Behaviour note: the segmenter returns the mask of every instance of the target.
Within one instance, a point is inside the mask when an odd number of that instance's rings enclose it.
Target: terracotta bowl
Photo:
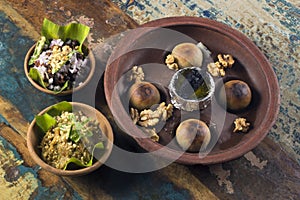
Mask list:
[[[93,76],[95,69],[95,58],[92,52],[93,51],[88,50],[83,44],[83,53],[87,55],[88,63],[90,70],[87,77],[85,79],[80,85],[72,89],[61,91],[63,92],[57,93],[56,93],[53,91],[43,87],[39,84],[33,80],[29,77],[29,68],[28,63],[34,51],[35,47],[35,45],[33,45],[28,51],[25,57],[24,62],[24,71],[27,78],[34,87],[39,90],[45,93],[58,96],[63,96],[73,94],[71,93],[76,92],[83,88],[89,83]]]
[[[107,142],[105,147],[105,151],[101,158],[96,161],[93,165],[89,167],[71,170],[64,170],[58,169],[49,165],[41,159],[41,150],[39,147],[43,137],[43,135],[38,127],[37,127],[35,118],[31,123],[27,132],[27,146],[30,154],[34,161],[40,166],[46,170],[60,176],[79,176],[91,173],[100,167],[107,160],[111,153],[113,145],[114,138],[112,129],[110,124],[103,114],[94,108],[88,105],[80,103],[74,102],[69,102],[73,105],[73,110],[81,111],[87,116],[98,121],[100,125],[100,128],[107,138]],[[49,106],[37,115],[41,115],[47,112],[52,106]]]
[[[280,93],[277,79],[267,59],[251,40],[241,33],[221,23],[207,19],[194,17],[172,17],[157,20],[147,23],[127,34],[119,43],[108,62],[104,79],[104,83],[106,99],[115,119],[127,134],[133,137],[141,147],[150,152],[156,152],[159,156],[169,159],[173,159],[180,163],[189,164],[209,164],[225,162],[239,157],[256,147],[265,137],[275,121],[279,110],[280,98]],[[165,58],[172,50],[174,46],[183,42],[191,42],[195,43],[202,42],[211,52],[211,57],[215,62],[219,53],[232,55],[235,60],[234,66],[226,71],[226,76],[214,78],[216,84],[215,93],[211,103],[206,109],[196,112],[186,112],[175,109],[172,118],[168,120],[164,126],[158,133],[160,137],[159,142],[154,142],[143,133],[138,127],[134,125],[129,114],[128,104],[124,101],[129,86],[125,84],[125,75],[135,65],[141,66],[145,73],[145,79],[167,88],[174,71],[168,69],[164,64]],[[175,131],[181,121],[188,118],[199,118],[208,124],[212,133],[212,142],[206,152],[198,153],[183,152],[174,139]],[[242,80],[248,84],[252,91],[252,100],[250,105],[245,109],[238,112],[230,112],[219,104],[216,95],[221,90],[223,83],[232,79]],[[238,117],[245,117],[251,124],[249,133],[233,133],[234,126],[233,121]],[[166,100],[170,95],[165,91]]]

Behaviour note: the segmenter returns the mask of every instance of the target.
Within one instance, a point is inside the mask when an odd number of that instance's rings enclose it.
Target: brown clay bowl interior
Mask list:
[[[25,57],[24,62],[24,71],[27,78],[34,87],[39,90],[45,93],[58,96],[63,96],[73,94],[71,93],[76,92],[83,88],[89,83],[92,78],[95,71],[95,58],[92,52],[83,45],[83,53],[88,56],[86,57],[88,60],[87,66],[88,64],[90,72],[89,70],[89,72],[88,75],[82,83],[73,89],[65,90],[59,93],[56,93],[53,91],[43,87],[39,84],[33,80],[29,76],[29,68],[28,63],[34,51],[36,45],[33,45],[28,51]]]
[[[100,128],[106,136],[107,140],[105,148],[104,153],[101,158],[94,162],[92,166],[84,168],[74,169],[70,169],[64,170],[58,169],[49,165],[43,161],[40,155],[42,149],[38,148],[43,138],[43,134],[37,126],[35,118],[31,123],[28,129],[27,134],[27,145],[30,154],[33,159],[38,165],[47,170],[57,175],[66,176],[79,176],[89,174],[97,169],[107,160],[111,153],[113,145],[114,138],[112,129],[110,124],[104,115],[100,112],[94,108],[88,105],[82,103],[74,102],[69,102],[72,104],[73,110],[81,111],[87,116],[98,121],[100,125]],[[41,115],[47,112],[52,106],[49,106],[39,113],[38,115]]]
[[[272,68],[263,54],[247,37],[235,30],[223,24],[207,19],[192,17],[174,17],[161,19],[147,23],[125,37],[119,44],[109,59],[104,78],[105,95],[109,106],[116,120],[138,143],[141,147],[150,152],[159,150],[166,146],[163,151],[159,151],[160,156],[171,159],[176,158],[178,163],[191,164],[209,164],[218,163],[234,159],[246,153],[258,145],[264,138],[275,121],[279,108],[279,88],[277,79]],[[223,82],[234,79],[244,80],[253,92],[251,104],[245,109],[239,112],[230,112],[223,108],[214,97],[210,106],[201,112],[183,112],[176,109],[172,118],[166,122],[164,129],[159,132],[160,142],[154,142],[150,139],[144,137],[143,133],[138,127],[134,126],[129,115],[126,97],[126,92],[130,86],[126,85],[124,75],[135,65],[142,66],[145,73],[145,78],[159,85],[163,88],[167,88],[170,80],[174,72],[169,70],[164,64],[165,57],[169,54],[173,47],[182,42],[202,42],[212,52],[211,57],[215,60],[218,53],[230,54],[234,57],[236,62],[232,68],[226,71],[226,76],[222,78],[215,78],[217,95]],[[213,128],[213,137],[219,141],[211,146],[212,150],[204,157],[199,157],[199,153],[182,152],[177,143],[173,141],[175,129],[181,121],[188,118],[200,118]],[[251,124],[251,130],[247,133],[233,133],[233,120],[238,117],[246,117]],[[222,113],[225,118],[218,118],[218,113]],[[164,94],[168,100],[168,92],[161,90]],[[162,31],[159,27],[165,28]]]

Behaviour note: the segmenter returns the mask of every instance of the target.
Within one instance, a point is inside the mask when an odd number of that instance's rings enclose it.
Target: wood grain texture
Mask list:
[[[224,163],[219,166],[199,167],[194,166],[189,168],[192,174],[193,174],[197,177],[217,196],[221,199],[295,199],[299,199],[300,195],[299,191],[300,183],[300,167],[295,160],[290,157],[282,148],[279,144],[275,143],[269,138],[265,138],[252,152],[257,157],[255,158],[267,163],[260,170],[260,165],[254,166],[244,157],[228,162]],[[216,175],[218,180],[225,179],[221,181],[221,187],[215,179],[210,175],[208,171]],[[227,177],[218,176],[224,172],[227,172]],[[228,192],[228,182],[232,190],[232,193]]]
[[[29,123],[24,119],[22,115],[16,107],[11,104],[11,103],[0,96],[0,115],[1,115],[6,119],[8,123],[12,125],[15,130],[24,138],[26,138],[26,136],[27,128],[29,127]]]
[[[125,30],[129,28],[135,28],[137,25],[131,18],[124,13],[114,4],[108,0],[95,1],[91,0],[83,1],[71,1],[73,0],[60,1],[44,0],[44,1],[12,0],[1,0],[8,4],[27,20],[35,28],[37,32],[40,32],[40,28],[42,24],[44,18],[49,18],[57,23],[64,24],[72,21],[77,17],[83,15],[94,20],[94,28],[91,32],[93,33],[95,38],[102,37],[109,37],[120,32]]]
[[[118,171],[105,166],[94,173],[84,177],[64,178],[54,176],[36,166],[28,155],[25,139],[26,128],[28,124],[28,119],[40,110],[44,105],[63,100],[41,95],[30,88],[29,83],[20,84],[25,85],[24,98],[29,95],[36,97],[25,101],[24,105],[13,105],[9,95],[3,95],[0,99],[0,113],[10,125],[0,124],[0,135],[10,148],[18,151],[9,151],[14,155],[19,156],[24,163],[20,169],[31,173],[36,172],[36,179],[38,188],[31,196],[41,198],[38,194],[43,194],[46,199],[58,199],[63,197],[67,199],[94,199],[98,198],[109,199],[197,199],[203,194],[207,194],[206,198],[237,199],[299,199],[299,166],[281,147],[278,143],[265,139],[257,148],[252,151],[260,162],[268,161],[261,169],[254,165],[244,157],[216,166],[186,166],[173,164],[159,171],[142,174],[131,174]],[[35,40],[38,34],[30,34],[30,31],[40,32],[41,23],[45,16],[59,24],[81,19],[93,26],[91,42],[99,49],[104,46],[111,45],[111,49],[115,46],[105,42],[98,44],[98,39],[107,38],[131,28],[137,27],[136,23],[109,0],[94,1],[65,1],[8,0],[1,0],[1,10],[5,4],[12,9],[7,16],[23,30],[22,22],[26,21],[31,27],[25,26],[28,30],[21,33]],[[143,152],[137,144],[126,136],[122,136],[122,132],[114,121],[106,104],[103,91],[102,79],[100,76],[98,95],[103,97],[96,104],[97,108],[107,115],[114,129],[118,144],[132,151]],[[98,57],[101,70],[100,75],[105,68],[105,63],[110,51]],[[31,108],[30,117],[24,119],[21,115],[28,116],[28,113],[24,113],[25,107]],[[16,77],[22,74],[15,65],[13,69]],[[233,189],[233,194],[228,193],[228,189]],[[273,60],[274,66],[279,64]],[[261,46],[265,41],[259,41]],[[20,49],[25,53],[27,49]],[[285,122],[280,122],[283,127]],[[133,5],[135,1],[130,1]],[[2,178],[6,174],[1,174]]]
[[[2,153],[3,153],[7,155],[11,154],[10,159],[5,162],[1,162],[0,168],[4,169],[4,174],[1,173],[1,182],[5,182],[9,187],[3,188],[2,187],[3,197],[7,195],[13,195],[13,199],[22,199],[26,197],[24,193],[20,192],[23,191],[28,190],[27,195],[29,196],[26,198],[41,198],[43,197],[48,199],[61,198],[73,198],[77,199],[79,196],[77,192],[67,184],[65,182],[61,177],[52,174],[44,170],[39,168],[31,158],[28,151],[26,144],[26,140],[22,136],[16,132],[10,127],[2,123],[0,126],[0,142],[4,148]],[[1,161],[3,158],[3,154],[1,156]],[[29,190],[30,187],[33,190]]]

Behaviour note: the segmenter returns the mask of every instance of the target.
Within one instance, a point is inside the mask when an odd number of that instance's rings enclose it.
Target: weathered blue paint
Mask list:
[[[7,120],[0,114],[0,123],[4,123],[8,125],[9,124]]]
[[[67,188],[61,188],[60,186],[46,187],[43,186],[41,181],[38,178],[38,172],[40,169],[40,167],[36,166],[32,168],[28,167],[23,164],[14,167],[19,171],[19,177],[20,177],[28,173],[30,173],[36,178],[38,183],[38,187],[36,193],[34,197],[34,199],[63,199],[67,190]],[[0,135],[0,139],[5,149],[12,152],[16,160],[23,160],[21,156],[18,152],[17,149],[6,140],[2,137]],[[72,199],[82,199],[78,193],[74,191],[72,193]]]
[[[25,36],[21,35],[20,30],[3,12],[0,12],[0,49],[1,53],[0,62],[0,95],[8,100],[20,110],[26,120],[31,121],[38,112],[44,108],[59,101],[60,99],[56,97],[50,96],[42,93],[34,88],[26,78],[23,68],[23,64],[25,56],[29,48],[34,44],[33,40]]]
[[[114,175],[108,175],[103,177],[103,181],[107,179],[106,184],[102,187],[108,195],[109,194],[113,199],[132,200],[142,200],[163,199],[174,200],[191,199],[190,193],[186,189],[180,188],[164,179],[165,178],[155,172],[142,174],[132,174],[120,172],[115,172],[118,174],[112,173]],[[125,182],[126,181],[130,180],[130,184]]]
[[[299,6],[293,5],[290,3],[284,0],[266,0],[266,3],[270,6],[274,7],[276,10],[277,11],[285,17],[281,20],[280,21],[283,25],[293,32],[294,32],[298,35],[300,35],[299,22],[300,10]],[[271,15],[274,16],[274,12],[271,11]],[[270,8],[269,10],[265,10],[270,12]]]

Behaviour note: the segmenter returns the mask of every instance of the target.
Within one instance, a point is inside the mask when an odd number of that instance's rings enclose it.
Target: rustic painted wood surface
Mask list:
[[[245,1],[238,1],[247,3],[248,13],[237,18],[238,13],[229,12],[234,2],[225,1],[223,6],[212,1],[156,1],[117,1],[115,5],[110,1],[54,1],[0,0],[0,47],[1,51],[0,66],[0,138],[0,172],[1,192],[0,199],[12,198],[19,199],[171,199],[299,199],[300,177],[300,170],[299,165],[295,160],[299,151],[299,108],[299,82],[292,74],[300,75],[297,63],[299,56],[299,28],[295,22],[299,17],[299,5],[292,1],[266,1],[270,7],[271,11],[265,10],[266,14],[260,13],[264,22],[270,20],[268,13],[284,15],[288,20],[286,25],[280,21],[276,26],[267,25],[263,26],[263,22],[254,22],[255,15],[251,15],[254,11],[253,4]],[[23,59],[27,50],[39,36],[39,32],[43,18],[46,17],[58,23],[66,23],[72,21],[76,21],[87,24],[93,29],[88,39],[89,45],[97,50],[101,49],[97,57],[99,65],[98,74],[102,74],[105,67],[105,62],[117,38],[108,41],[107,39],[130,28],[134,28],[138,25],[134,20],[140,23],[173,14],[183,15],[193,15],[206,17],[225,22],[242,31],[249,30],[245,32],[267,55],[270,59],[278,76],[282,89],[291,87],[291,90],[283,90],[283,102],[278,122],[271,132],[271,137],[266,139],[255,149],[239,159],[218,165],[208,166],[186,166],[175,164],[154,172],[141,174],[133,174],[117,171],[104,166],[92,174],[84,177],[70,178],[57,177],[41,169],[31,160],[26,147],[26,131],[29,123],[40,110],[56,102],[63,100],[71,100],[71,97],[55,97],[43,94],[34,89],[26,79],[23,72]],[[96,107],[107,115],[113,125],[117,144],[132,151],[143,151],[130,138],[124,137],[114,122],[105,103],[104,94],[100,84],[96,95],[104,97],[97,101]],[[282,3],[294,13],[293,17],[289,17],[278,9],[279,3]],[[289,142],[289,149],[274,141],[274,137],[279,142]],[[268,34],[272,34],[273,40],[264,39]],[[281,30],[287,27],[288,38]],[[283,34],[280,38],[275,39],[278,35]],[[289,74],[291,83],[287,81]],[[274,56],[279,52],[280,57]],[[240,2],[235,6],[241,6]],[[252,23],[253,27],[248,27]]]

